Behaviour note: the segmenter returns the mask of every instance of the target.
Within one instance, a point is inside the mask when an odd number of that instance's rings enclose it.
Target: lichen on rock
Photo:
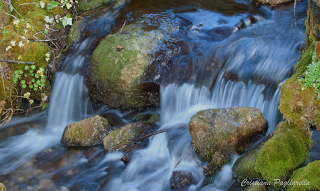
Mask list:
[[[77,122],[67,125],[64,131],[61,142],[66,146],[93,146],[101,144],[102,142],[103,137],[107,135],[109,133],[110,129],[110,125],[107,119],[104,118],[100,116],[96,115],[96,116]]]

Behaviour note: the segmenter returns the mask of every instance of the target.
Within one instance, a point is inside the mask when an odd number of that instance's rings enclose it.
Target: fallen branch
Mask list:
[[[294,0],[294,18],[295,26],[297,27],[296,14],[296,0]]]
[[[34,64],[34,62],[30,62],[18,61],[10,60],[6,60],[0,59],[0,62],[8,62],[13,63],[26,64]]]
[[[40,40],[28,39],[29,41],[36,42],[49,42],[62,39],[63,38],[68,37],[66,36],[62,36],[62,37],[54,39],[46,40]]]
[[[199,166],[203,169],[205,169],[195,158],[194,159]]]
[[[148,134],[142,135],[142,136],[135,139],[132,141],[138,141],[145,138],[158,134],[171,130],[178,128],[181,128],[186,127],[186,124],[180,124],[180,125],[173,127],[169,128],[165,128],[161,130],[153,132]]]
[[[186,158],[186,157],[190,151],[190,144],[189,147],[188,151],[183,158],[179,160],[177,164],[176,164],[174,168],[176,168],[183,159]]]

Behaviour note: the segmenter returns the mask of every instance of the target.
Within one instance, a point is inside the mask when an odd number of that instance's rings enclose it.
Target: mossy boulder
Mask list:
[[[112,0],[84,0],[79,2],[79,10],[84,11],[91,10],[96,8],[102,5],[110,4],[109,5],[114,1]]]
[[[241,154],[249,148],[253,142],[265,134],[268,128],[268,123],[267,121],[259,109],[248,107],[231,107],[233,108],[213,109],[203,110],[191,117],[189,124],[189,132],[193,141],[193,145],[198,156],[205,161],[210,161],[216,152],[224,153],[223,152],[234,154]]]
[[[98,145],[102,143],[102,139],[107,135],[110,130],[110,125],[107,119],[104,118],[100,116],[96,115],[96,116],[85,119],[79,122],[74,123],[67,125],[64,131],[61,142],[66,146],[93,146]]]
[[[123,30],[106,36],[99,44],[93,53],[88,76],[89,81],[87,85],[92,99],[105,104],[111,107],[116,108],[122,107],[125,108],[141,108],[150,105],[159,105],[159,101],[154,101],[153,97],[158,95],[159,89],[159,85],[154,83],[144,82],[141,81],[143,75],[148,69],[151,63],[151,53],[158,43],[163,37],[163,35],[159,30],[145,31],[140,24],[132,24],[126,26]]]
[[[6,191],[6,186],[2,183],[0,183],[0,191]]]
[[[76,43],[83,39],[83,38],[85,34],[85,30],[87,26],[86,19],[84,18],[80,18],[72,25],[70,30],[69,32],[68,39],[68,43],[71,44]]]
[[[273,137],[264,144],[259,152],[258,157],[257,155],[254,171],[261,174],[264,180],[272,182],[276,179],[282,180],[288,177],[289,173],[291,172],[301,165],[308,159],[309,155],[309,149],[311,149],[311,134],[309,131],[302,128],[292,123],[285,122],[281,122],[277,127]]]
[[[137,138],[140,133],[142,130],[143,123],[132,123],[124,126],[117,130],[113,131],[103,138],[103,143],[104,147],[107,152],[121,151],[125,151],[126,147],[130,145],[133,140],[133,139]]]
[[[301,191],[316,190],[320,190],[320,162],[319,160],[308,164],[308,165],[302,168],[300,168],[294,171],[292,176],[291,177],[291,181],[292,185],[289,185],[287,189],[289,191]]]

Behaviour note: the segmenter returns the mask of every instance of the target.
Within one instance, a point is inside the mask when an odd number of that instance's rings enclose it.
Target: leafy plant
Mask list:
[[[320,60],[316,61],[316,56],[315,51],[313,51],[310,53],[312,56],[312,62],[307,66],[307,70],[304,73],[304,78],[299,77],[298,81],[299,81],[302,86],[302,90],[304,90],[306,87],[307,86],[315,88],[315,93],[318,99],[320,99]]]
[[[41,89],[45,87],[46,78],[44,74],[45,71],[43,67],[39,67],[39,68],[36,72],[36,66],[34,65],[30,66],[26,65],[24,69],[25,70],[16,70],[14,73],[14,81],[16,84],[19,80],[21,84],[21,87],[24,89],[29,88],[34,90],[35,91],[41,90]]]

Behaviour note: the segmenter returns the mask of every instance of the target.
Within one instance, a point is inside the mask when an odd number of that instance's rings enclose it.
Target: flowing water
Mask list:
[[[15,170],[25,168],[26,161],[33,161],[43,153],[50,152],[52,156],[60,157],[59,153],[73,152],[73,161],[61,168],[43,172],[40,178],[53,179],[57,189],[82,190],[113,190],[117,191],[140,190],[170,190],[169,180],[173,171],[185,171],[192,172],[193,180],[187,190],[229,190],[232,182],[232,166],[239,156],[233,156],[232,163],[225,165],[214,181],[208,182],[203,175],[203,169],[194,161],[198,159],[191,148],[192,139],[187,130],[187,125],[192,115],[201,110],[211,108],[224,108],[234,106],[248,106],[260,108],[270,125],[267,134],[272,132],[281,119],[278,109],[281,85],[288,78],[300,55],[298,49],[304,41],[304,20],[306,16],[307,2],[298,4],[297,15],[298,28],[293,22],[293,5],[288,5],[275,9],[265,6],[258,8],[249,1],[192,1],[132,0],[129,4],[117,10],[111,10],[96,17],[89,24],[89,35],[71,51],[56,74],[48,112],[36,116],[46,121],[38,121],[42,128],[31,128],[23,134],[0,139],[0,177],[11,173],[11,178],[17,188],[22,189],[28,187],[13,178]],[[127,167],[119,159],[124,155],[120,152],[103,154],[101,158],[93,163],[85,157],[81,150],[69,151],[60,147],[59,142],[66,125],[98,113],[112,113],[121,118],[124,123],[132,121],[123,118],[127,115],[119,110],[108,110],[104,107],[98,111],[89,101],[87,89],[85,85],[85,76],[91,57],[90,55],[100,38],[121,26],[124,20],[132,21],[142,17],[151,19],[146,29],[151,30],[155,27],[162,29],[168,26],[176,26],[176,30],[170,35],[170,42],[180,42],[180,52],[171,57],[172,63],[166,71],[161,73],[160,82],[160,112],[160,128],[171,127],[184,124],[184,128],[179,128],[154,136],[147,147],[135,152]],[[249,16],[254,16],[256,23],[239,30],[235,27],[243,20],[247,21]],[[9,129],[18,124],[29,122],[24,118],[14,120],[3,129]],[[37,188],[37,183],[28,183],[31,190]],[[198,160],[203,167],[207,164]],[[183,156],[186,157],[175,167]],[[166,47],[162,43],[158,47]],[[223,33],[216,33],[217,29]],[[34,117],[27,120],[34,121]],[[118,24],[114,25],[117,18]]]

